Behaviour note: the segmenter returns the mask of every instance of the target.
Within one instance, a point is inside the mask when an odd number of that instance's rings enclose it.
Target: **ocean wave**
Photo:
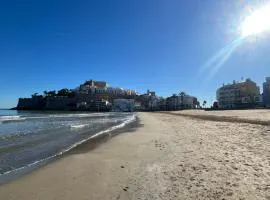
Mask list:
[[[91,139],[92,139],[99,136],[100,135],[107,133],[112,131],[123,127],[132,122],[136,119],[136,116],[135,115],[131,115],[133,116],[131,117],[120,124],[118,125],[113,126],[105,130],[99,132],[89,137],[74,144],[67,149],[62,152],[61,151],[61,155],[66,152],[67,152],[76,147],[79,145],[80,145],[90,140]]]
[[[51,114],[45,115],[33,116],[23,115],[5,116],[0,116],[0,122],[3,121],[16,121],[20,120],[35,119],[40,119],[57,118],[80,118],[97,117],[105,117],[115,115],[116,113],[111,112],[109,113],[87,113],[69,114]],[[125,113],[121,114],[124,116],[125,116]]]
[[[113,126],[105,130],[99,132],[87,138],[75,143],[66,149],[56,154],[43,159],[39,160],[36,161],[21,167],[7,171],[1,174],[0,173],[0,177],[3,176],[7,175],[11,173],[16,172],[23,170],[27,168],[33,167],[44,162],[49,161],[60,156],[61,156],[69,151],[82,144],[86,142],[103,134],[105,134],[111,132],[115,130],[123,127],[132,122],[136,120],[136,115],[134,114],[129,118],[122,122],[121,124]],[[76,125],[79,126],[81,125]]]
[[[48,115],[48,117],[53,117],[57,118],[62,117],[60,118],[73,117],[82,117],[80,118],[89,117],[108,116],[112,115],[112,113],[82,113],[80,114],[56,114]]]
[[[90,124],[80,124],[74,125],[76,124],[72,125],[69,125],[71,129],[76,129],[83,128],[89,125]]]
[[[105,117],[113,115],[114,114],[106,113],[90,113],[88,114],[55,114],[47,115],[33,116],[23,115],[5,116],[0,116],[0,124],[5,123],[12,122],[16,122],[26,120],[35,120],[42,119],[59,118],[80,118],[101,117]]]
[[[2,123],[12,121],[17,121],[26,120],[26,118],[18,115],[14,116],[0,116],[0,123]]]
[[[82,113],[81,114],[77,113],[79,114],[49,114],[34,116],[23,115],[19,117],[22,117],[26,119],[39,119],[56,118],[75,118],[73,117],[79,118],[96,117],[110,116],[114,114],[110,113],[84,113],[86,114]]]
[[[91,120],[91,124],[90,123],[84,124],[86,123],[82,124],[75,123],[73,124],[69,124],[68,126],[73,129],[77,129],[86,127],[88,126],[92,124],[92,125],[94,124],[109,123],[111,122],[116,123],[127,120],[127,118],[120,117],[116,119],[111,118],[107,118],[97,119]],[[63,125],[65,125],[64,123]]]
[[[0,120],[3,119],[3,120],[8,119],[17,119],[21,117],[22,116],[16,115],[12,116],[8,115],[10,116],[0,116]]]

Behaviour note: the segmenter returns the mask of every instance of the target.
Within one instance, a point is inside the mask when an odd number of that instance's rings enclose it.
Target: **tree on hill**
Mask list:
[[[72,90],[65,88],[63,89],[62,89],[57,92],[57,96],[61,96],[74,97],[75,96],[75,92]]]
[[[53,91],[49,91],[47,94],[49,95],[47,96],[56,96],[56,91],[54,90]]]
[[[70,89],[65,88],[63,89],[62,89],[57,92],[57,96],[68,96],[70,91],[68,90]]]
[[[35,93],[31,95],[33,97],[31,98],[38,97],[42,97],[42,95],[37,94],[39,93]]]

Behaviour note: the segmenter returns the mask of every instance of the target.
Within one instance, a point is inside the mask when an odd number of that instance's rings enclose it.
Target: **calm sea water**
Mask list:
[[[130,113],[105,113],[61,112],[36,112],[24,111],[0,110],[0,174],[4,175],[35,164],[54,157],[63,153],[78,145],[83,141],[87,140],[96,135],[105,133],[117,127],[123,126],[134,119],[134,114]]]

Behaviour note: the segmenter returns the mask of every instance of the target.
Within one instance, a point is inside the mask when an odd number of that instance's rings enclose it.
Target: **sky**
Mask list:
[[[230,54],[218,70],[213,70],[215,67],[203,68],[208,61],[223,48],[239,37],[239,25],[250,8],[263,2],[257,0],[251,1],[237,0],[116,0],[23,0],[1,0],[0,12],[0,108],[8,108],[16,106],[19,97],[29,97],[36,92],[41,93],[45,90],[58,90],[62,88],[75,88],[85,81],[90,79],[107,81],[109,85],[133,89],[143,94],[148,89],[156,91],[156,94],[165,97],[182,91],[198,97],[200,101],[206,100],[211,104],[215,99],[216,89],[223,84],[249,77],[261,87],[266,76],[270,76],[270,36],[266,35],[244,41]]]

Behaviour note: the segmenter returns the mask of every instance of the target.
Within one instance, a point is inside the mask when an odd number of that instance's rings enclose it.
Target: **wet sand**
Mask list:
[[[93,150],[91,143],[85,143],[63,158],[10,183],[0,186],[0,199],[18,199],[22,200],[35,199],[54,200],[83,199],[120,199],[124,200],[131,199],[219,199],[251,199],[270,199],[270,126],[248,123],[216,121],[178,115],[180,112],[170,113],[139,113],[139,123],[121,130],[122,134],[112,138],[105,143],[101,143]],[[252,120],[268,121],[268,110],[263,118],[260,114],[260,118],[252,117]],[[228,117],[245,118],[241,110]],[[188,111],[190,115],[198,111]],[[217,114],[217,117],[222,117],[222,114]]]

